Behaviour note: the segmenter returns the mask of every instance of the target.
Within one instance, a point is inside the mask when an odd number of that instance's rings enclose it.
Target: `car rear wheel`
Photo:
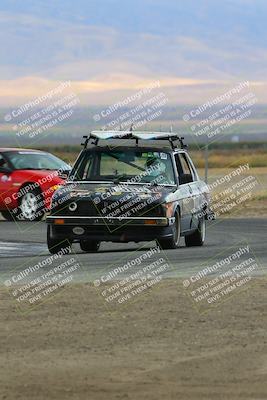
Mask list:
[[[185,236],[185,243],[187,247],[197,246],[201,246],[204,244],[206,233],[206,222],[205,217],[202,217],[199,221],[198,229],[193,233],[189,235]]]
[[[85,251],[83,252],[94,253],[98,251],[100,247],[100,243],[99,241],[87,240],[81,240],[80,243],[81,250]]]
[[[173,234],[171,238],[169,239],[162,239],[158,240],[158,241],[160,245],[163,249],[177,249],[179,246],[181,234],[181,223],[180,216],[178,210],[175,213],[175,222],[173,226]]]
[[[19,214],[18,219],[28,221],[40,221],[43,217],[45,212],[43,198],[41,193],[39,189],[35,189],[29,191],[22,196],[20,201]]]
[[[47,229],[47,245],[48,249],[51,254],[56,254],[60,252],[64,252],[64,254],[69,254],[71,251],[71,242],[66,239],[64,240],[53,237],[52,233],[52,229],[51,226],[48,226]]]

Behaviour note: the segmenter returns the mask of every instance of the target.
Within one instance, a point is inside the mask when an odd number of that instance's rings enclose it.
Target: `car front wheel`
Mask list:
[[[48,226],[47,229],[47,245],[48,249],[51,254],[56,254],[60,252],[64,252],[64,254],[69,254],[71,251],[71,242],[66,239],[64,240],[53,237],[52,233],[52,229],[51,226]]]
[[[175,213],[175,222],[173,226],[173,233],[171,238],[167,239],[159,239],[158,241],[160,245],[163,249],[177,249],[179,246],[181,234],[181,223],[180,216],[178,210]]]
[[[204,244],[206,233],[206,222],[205,217],[202,217],[199,221],[198,229],[193,233],[189,235],[185,236],[185,243],[187,247],[196,246],[201,246]]]
[[[100,243],[99,241],[87,240],[81,240],[80,243],[81,250],[85,251],[83,252],[94,253],[98,251],[100,247]]]

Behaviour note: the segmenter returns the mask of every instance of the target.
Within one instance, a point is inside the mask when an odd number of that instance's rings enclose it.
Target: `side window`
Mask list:
[[[8,167],[8,164],[1,154],[0,155],[0,168],[3,167]]]
[[[83,180],[85,180],[90,179],[91,175],[92,165],[92,156],[90,156],[86,161],[84,168],[82,179]]]
[[[180,153],[175,155],[176,164],[179,178],[179,183],[182,184],[189,183],[193,181],[194,179],[194,174],[189,162],[186,156],[186,154],[182,153]]]
[[[183,155],[182,153],[181,158],[180,156],[183,172],[183,173],[188,175],[192,175],[192,173],[187,159],[184,153]]]
[[[185,156],[192,174],[193,181],[195,181],[199,179],[198,176],[197,172],[194,166],[194,164],[192,160],[187,153],[186,155],[185,153]]]
[[[93,158],[91,154],[85,154],[81,160],[80,158],[78,165],[75,165],[74,174],[73,172],[72,179],[77,180],[86,180],[90,178],[92,167],[92,160]]]

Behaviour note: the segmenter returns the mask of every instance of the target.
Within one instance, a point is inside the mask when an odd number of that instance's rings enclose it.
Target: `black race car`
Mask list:
[[[176,249],[179,245],[180,237],[184,235],[186,246],[202,246],[205,240],[206,220],[210,214],[209,205],[210,198],[208,186],[200,179],[183,143],[183,139],[172,133],[154,132],[106,132],[94,131],[85,138],[84,148],[75,163],[66,184],[55,192],[52,199],[51,212],[46,221],[48,225],[47,236],[48,249],[52,253],[56,253],[65,248],[67,243],[79,242],[82,250],[86,252],[97,252],[102,241],[123,242],[136,242],[157,240],[163,249]]]

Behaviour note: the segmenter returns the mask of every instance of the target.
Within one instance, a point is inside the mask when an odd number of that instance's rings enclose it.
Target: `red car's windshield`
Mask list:
[[[39,152],[21,151],[16,152],[9,152],[4,154],[9,160],[13,167],[17,170],[60,170],[58,169],[65,170],[69,170],[70,168],[68,164],[56,157],[48,153]]]

